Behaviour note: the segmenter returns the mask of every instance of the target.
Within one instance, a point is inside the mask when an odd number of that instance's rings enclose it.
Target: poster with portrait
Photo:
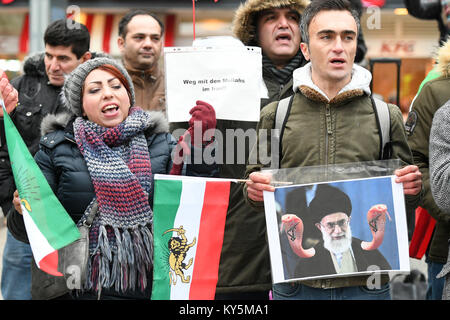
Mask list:
[[[339,277],[393,272],[409,272],[408,238],[403,186],[395,182],[395,176],[381,177],[328,182],[324,183],[284,186],[276,187],[274,193],[264,192],[264,199],[273,282],[277,283],[298,280]]]
[[[257,47],[242,46],[233,47],[169,47],[164,49],[164,55],[166,90],[166,109],[169,122],[181,122],[190,120],[189,110],[196,105],[197,100],[205,101],[214,107],[217,119],[248,121],[259,121],[260,105],[260,100],[263,95],[262,91],[262,60],[261,49]]]

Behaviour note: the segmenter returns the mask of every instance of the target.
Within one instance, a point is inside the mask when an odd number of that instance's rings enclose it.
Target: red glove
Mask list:
[[[7,112],[9,113],[16,107],[18,100],[18,93],[16,89],[10,84],[5,72],[0,70],[0,97],[2,97],[4,101]],[[1,106],[0,107],[0,116],[3,116],[3,110]]]
[[[191,118],[189,121],[189,125],[188,132],[191,138],[191,143],[200,148],[202,145],[206,145],[211,142],[214,136],[214,130],[216,127],[216,117],[214,108],[209,104],[205,102],[201,101],[196,101],[197,105],[190,110]]]
[[[184,141],[186,134],[187,136],[187,130],[184,135],[180,137],[174,151],[172,162],[172,166],[171,170],[168,174],[175,175],[181,175],[183,166],[183,160],[184,154],[185,154],[189,155],[190,153],[189,147],[185,141]]]
[[[173,164],[169,174],[174,175],[181,175],[184,155],[191,155],[190,148],[187,142],[190,140],[191,144],[200,147],[209,143],[212,142],[214,135],[214,130],[216,127],[216,120],[214,108],[210,105],[202,101],[196,101],[197,105],[190,110],[191,118],[189,121],[189,127],[179,139],[174,151],[173,158]]]

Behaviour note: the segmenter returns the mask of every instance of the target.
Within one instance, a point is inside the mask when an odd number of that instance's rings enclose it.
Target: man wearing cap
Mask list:
[[[321,185],[317,192],[315,197],[311,202],[309,209],[309,218],[322,235],[322,241],[315,246],[314,245],[315,253],[313,257],[299,261],[296,268],[295,277],[301,277],[320,276],[333,274],[363,272],[368,270],[372,266],[376,266],[381,270],[390,270],[391,267],[384,257],[377,249],[373,250],[363,250],[361,246],[362,240],[352,237],[350,222],[352,210],[352,206],[351,201],[347,194],[335,187],[327,185]]]

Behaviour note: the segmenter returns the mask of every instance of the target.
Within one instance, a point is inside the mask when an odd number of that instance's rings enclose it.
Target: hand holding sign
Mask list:
[[[190,110],[191,118],[189,121],[189,126],[188,131],[190,135],[192,144],[199,146],[210,143],[213,138],[214,134],[214,130],[216,126],[216,117],[214,108],[209,104],[205,102],[198,100],[196,106]],[[200,130],[196,130],[196,125],[202,129]],[[200,137],[197,136],[196,133],[200,133]]]
[[[209,104],[197,99],[196,104],[188,113],[192,115],[189,121],[189,127],[179,139],[174,152],[175,152],[173,159],[173,165],[170,174],[175,175],[180,175],[182,171],[184,155],[190,155],[190,147],[187,142],[190,141],[190,144],[200,148],[207,145],[213,141],[216,124],[215,109]]]

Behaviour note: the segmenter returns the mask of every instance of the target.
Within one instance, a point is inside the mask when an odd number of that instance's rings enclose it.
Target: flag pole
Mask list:
[[[197,0],[192,0],[193,10],[192,8],[193,12],[193,40],[195,40],[195,1]]]
[[[278,181],[271,181],[271,184],[277,184],[288,185],[292,185],[293,183],[294,182]],[[249,179],[231,179],[234,181],[242,183],[250,182],[253,180]]]

